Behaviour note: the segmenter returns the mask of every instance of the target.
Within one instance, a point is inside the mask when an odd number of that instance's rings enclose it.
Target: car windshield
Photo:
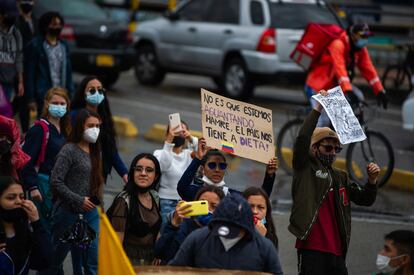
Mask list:
[[[55,10],[59,12],[64,18],[66,17],[85,18],[99,20],[103,20],[107,19],[107,15],[104,10],[95,4],[91,2],[87,1],[73,0],[42,0],[41,4],[48,10]]]
[[[271,22],[271,26],[275,28],[298,29],[304,29],[309,22],[338,24],[338,22],[334,15],[332,14],[326,6],[322,5],[306,4],[286,3],[270,2]]]

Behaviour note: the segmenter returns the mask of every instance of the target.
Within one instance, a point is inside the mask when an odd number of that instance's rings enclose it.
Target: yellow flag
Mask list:
[[[112,227],[105,213],[99,207],[100,223],[99,245],[98,248],[98,275],[113,275],[117,274],[128,275],[134,275],[136,274],[126,254],[123,249],[122,245],[116,233]]]

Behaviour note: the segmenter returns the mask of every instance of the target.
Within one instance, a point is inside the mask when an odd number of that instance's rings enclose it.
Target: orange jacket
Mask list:
[[[351,47],[348,36],[344,31],[337,40],[331,42],[316,63],[312,67],[307,77],[306,84],[316,91],[323,89],[328,90],[339,84],[344,92],[352,90],[351,82],[350,81],[347,70],[347,63],[350,62],[350,51]],[[377,94],[384,89],[373,65],[367,49],[365,47],[354,53],[355,64],[358,68],[362,75],[369,83],[372,87],[375,94]]]

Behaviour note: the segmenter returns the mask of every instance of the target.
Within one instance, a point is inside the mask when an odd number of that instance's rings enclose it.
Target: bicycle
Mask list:
[[[377,163],[381,167],[381,172],[379,177],[378,186],[383,187],[390,178],[394,168],[395,161],[394,152],[391,144],[387,138],[382,133],[368,129],[368,124],[369,120],[364,117],[364,109],[367,108],[374,113],[369,117],[377,117],[377,109],[370,107],[364,100],[355,111],[356,115],[367,137],[364,141],[348,144],[345,155],[346,163],[346,169],[351,179],[361,185],[363,185],[367,182],[368,176],[365,168],[368,163],[373,162]],[[280,166],[287,174],[293,175],[292,162],[293,145],[306,115],[310,112],[311,108],[307,107],[298,109],[295,118],[286,122],[282,127],[278,135],[276,153],[278,157]]]
[[[403,61],[398,64],[394,64],[387,66],[382,77],[382,81],[384,88],[390,96],[390,99],[393,99],[397,101],[403,101],[413,89],[414,81],[414,44],[403,44],[395,46],[401,53],[407,47],[407,52],[405,57]]]

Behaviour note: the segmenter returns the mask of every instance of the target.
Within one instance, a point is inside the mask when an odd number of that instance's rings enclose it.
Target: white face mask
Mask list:
[[[389,264],[391,260],[404,256],[406,254],[401,255],[391,258],[390,257],[378,254],[377,257],[376,263],[377,269],[383,272],[384,273],[388,273],[396,271],[399,267],[400,266],[395,267],[391,267]]]
[[[84,140],[90,143],[96,143],[97,140],[100,132],[100,129],[97,127],[93,127],[85,130],[83,136]]]

